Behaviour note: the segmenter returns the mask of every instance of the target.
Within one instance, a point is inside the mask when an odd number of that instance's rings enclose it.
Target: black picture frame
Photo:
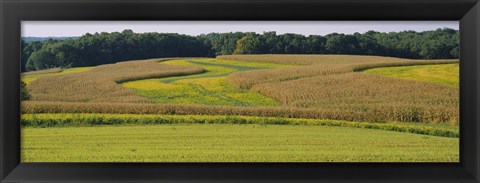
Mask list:
[[[0,56],[0,182],[358,182],[459,182],[472,183],[480,181],[479,105],[480,53],[480,3],[476,0],[296,0],[137,0],[62,0],[0,0],[0,37],[1,43]],[[19,93],[20,71],[20,24],[22,20],[202,20],[432,20],[459,20],[461,40],[460,85],[460,163],[20,163],[20,106]]]

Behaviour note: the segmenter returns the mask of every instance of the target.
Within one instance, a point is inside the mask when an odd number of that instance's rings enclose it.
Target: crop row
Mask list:
[[[28,126],[41,127],[70,126],[85,126],[108,125],[143,124],[249,124],[272,125],[311,125],[360,128],[384,130],[429,135],[447,137],[459,137],[458,130],[449,128],[441,127],[387,123],[352,122],[345,121],[331,120],[295,119],[290,118],[268,117],[233,116],[216,116],[180,115],[170,115],[114,114],[23,114],[21,122],[23,127],[30,127]]]
[[[120,114],[157,114],[200,115],[234,115],[249,116],[272,117],[297,118],[322,119],[342,120],[351,121],[367,121],[378,122],[391,121],[412,122],[435,123],[450,123],[457,124],[458,117],[449,113],[459,112],[457,111],[450,112],[440,107],[434,107],[424,106],[421,108],[409,108],[402,106],[373,105],[367,110],[356,110],[350,107],[349,110],[341,109],[304,108],[283,106],[275,107],[245,107],[223,106],[193,105],[170,104],[126,103],[85,103],[63,102],[48,102],[26,101],[22,103],[22,113],[26,114],[43,113],[97,113]]]

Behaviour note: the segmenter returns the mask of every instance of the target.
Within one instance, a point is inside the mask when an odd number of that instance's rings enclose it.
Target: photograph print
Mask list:
[[[317,162],[432,162],[436,163],[459,162],[459,21],[22,21],[21,56],[21,162]]]

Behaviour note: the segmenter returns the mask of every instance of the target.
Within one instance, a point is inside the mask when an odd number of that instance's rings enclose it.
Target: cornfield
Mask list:
[[[458,60],[414,60],[373,56],[312,55],[236,55],[234,56],[221,56],[222,59],[234,59],[252,62],[256,61],[278,63],[303,65],[298,67],[273,69],[262,71],[249,71],[233,73],[228,78],[231,83],[243,89],[252,89],[281,102],[288,107],[309,108],[315,108],[331,110],[357,112],[375,115],[387,120],[406,121],[418,121],[432,123],[445,123],[458,124],[459,108],[459,96],[458,89],[429,83],[378,76],[372,74],[355,72],[371,68],[416,65],[437,64],[458,63]],[[300,60],[307,60],[303,64]]]
[[[365,112],[377,114],[381,113],[387,119],[396,119],[399,121],[418,121],[441,122],[448,122],[456,124],[458,120],[458,98],[459,94],[457,89],[450,87],[410,80],[396,79],[363,73],[346,73],[341,74],[322,76],[317,76],[282,82],[278,82],[255,85],[252,89],[258,91],[263,94],[274,98],[291,107],[331,109],[348,111]]]
[[[216,58],[253,62],[265,62],[283,64],[290,64],[303,65],[297,67],[279,68],[262,71],[251,71],[239,72],[231,74],[229,78],[229,82],[243,89],[250,89],[253,85],[274,82],[278,82],[299,79],[305,77],[309,77],[323,75],[328,75],[353,72],[359,71],[372,68],[400,66],[419,65],[439,64],[458,63],[458,60],[416,60],[387,57],[373,56],[355,56],[333,55],[257,55],[234,55],[230,56],[220,56]],[[301,63],[303,59],[305,62]],[[258,57],[258,60],[254,59]]]
[[[398,106],[390,105],[389,107],[377,105],[370,107],[368,111],[332,109],[310,108],[288,107],[284,106],[276,107],[244,107],[222,106],[194,105],[170,104],[129,103],[120,103],[106,102],[102,103],[56,102],[23,101],[22,104],[22,113],[27,114],[50,113],[95,113],[118,114],[159,114],[182,115],[230,115],[249,116],[272,117],[295,118],[320,119],[327,119],[353,121],[359,121],[382,122],[389,121],[437,123],[454,122],[459,118],[456,116],[449,115],[448,111],[443,108],[427,106],[423,106],[420,108],[406,108],[402,106]]]
[[[153,102],[138,95],[132,90],[125,88],[118,84],[120,82],[143,79],[161,77],[186,75],[204,72],[204,69],[190,66],[178,66],[158,64],[159,61],[168,60],[166,59],[152,59],[154,60],[121,62],[114,64],[102,65],[85,72],[75,73],[63,75],[48,76],[39,78],[33,81],[27,85],[33,101],[55,101],[78,102],[108,102],[149,103]]]
[[[458,60],[415,60],[374,56],[316,55],[236,55],[234,56],[218,56],[223,59],[231,59],[248,62],[261,62],[292,65],[294,66],[258,70],[234,72],[227,77],[230,84],[245,90],[253,90],[281,102],[281,106],[264,107],[215,106],[187,104],[156,104],[150,99],[144,98],[132,90],[117,84],[121,82],[153,78],[188,75],[205,72],[203,68],[185,65],[159,64],[157,62],[173,59],[154,59],[142,61],[132,61],[98,66],[90,70],[71,74],[40,77],[27,85],[33,98],[22,103],[22,113],[99,113],[122,114],[170,114],[193,115],[230,115],[319,119],[329,119],[353,121],[367,121],[378,122],[391,121],[459,124],[458,89],[429,83],[378,76],[372,74],[355,72],[371,68],[429,64],[458,63]]]

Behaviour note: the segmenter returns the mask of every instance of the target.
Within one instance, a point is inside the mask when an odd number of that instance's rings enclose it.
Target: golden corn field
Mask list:
[[[302,55],[289,55],[284,58],[280,55],[258,55],[246,55],[242,56],[237,55],[233,56],[220,56],[224,59],[236,59],[250,62],[259,61],[277,63],[306,65],[298,63],[305,59],[309,65],[290,68],[280,68],[263,71],[250,71],[233,73],[229,77],[229,82],[241,88],[252,89],[280,101],[287,106],[305,108],[315,108],[368,113],[380,116],[385,120],[408,121],[418,121],[432,123],[445,123],[458,124],[459,108],[459,93],[457,88],[422,82],[378,76],[366,73],[357,72],[372,68],[417,65],[424,65],[457,63],[459,60],[416,60],[371,56],[355,56],[321,55],[310,56]]]
[[[342,111],[348,111],[372,113],[386,120],[409,121],[417,121],[441,123],[446,122],[456,124],[458,123],[458,109],[459,103],[458,98],[459,94],[458,90],[450,87],[421,82],[390,78],[363,73],[349,73],[321,76],[308,77],[289,81],[261,84],[253,86],[253,90],[256,90],[263,94],[275,98],[290,107],[332,109]]]
[[[372,121],[376,122],[387,121],[417,122],[458,124],[458,90],[451,87],[417,81],[393,78],[358,72],[371,68],[416,65],[458,63],[458,60],[415,60],[375,56],[319,55],[236,55],[232,56],[219,56],[219,61],[191,59],[193,62],[173,59],[157,59],[123,62],[98,66],[85,72],[42,77],[28,84],[32,99],[23,103],[23,113],[99,113],[176,114],[227,115],[240,115],[253,116],[326,119],[333,119],[355,121]],[[245,107],[240,106],[204,105],[209,96],[214,97],[223,92],[227,92],[232,89],[225,90],[222,83],[218,86],[206,83],[213,81],[209,78],[220,78],[227,74],[227,81],[242,90],[250,90],[280,102],[280,106],[267,106]],[[171,83],[162,80],[145,83],[155,85],[159,92],[163,86],[177,93],[172,96],[186,95],[185,100],[189,99],[191,92],[182,94],[186,90],[193,91],[194,88],[178,90],[179,84],[184,87],[186,82],[199,83],[198,87],[209,86],[199,93],[207,98],[198,98],[199,104],[179,103],[155,104],[154,101],[163,100],[163,93],[152,93],[145,84],[139,85],[127,84],[128,89],[117,83],[153,78],[184,76],[191,79]],[[259,67],[251,64],[253,63],[289,64],[284,66],[266,65],[261,67],[272,67],[268,69],[245,69]],[[192,74],[197,74],[198,79],[194,79]],[[234,64],[228,67],[224,64]],[[258,97],[254,100],[264,100]],[[222,59],[238,60],[231,61]],[[165,83],[160,85],[154,83]]]

